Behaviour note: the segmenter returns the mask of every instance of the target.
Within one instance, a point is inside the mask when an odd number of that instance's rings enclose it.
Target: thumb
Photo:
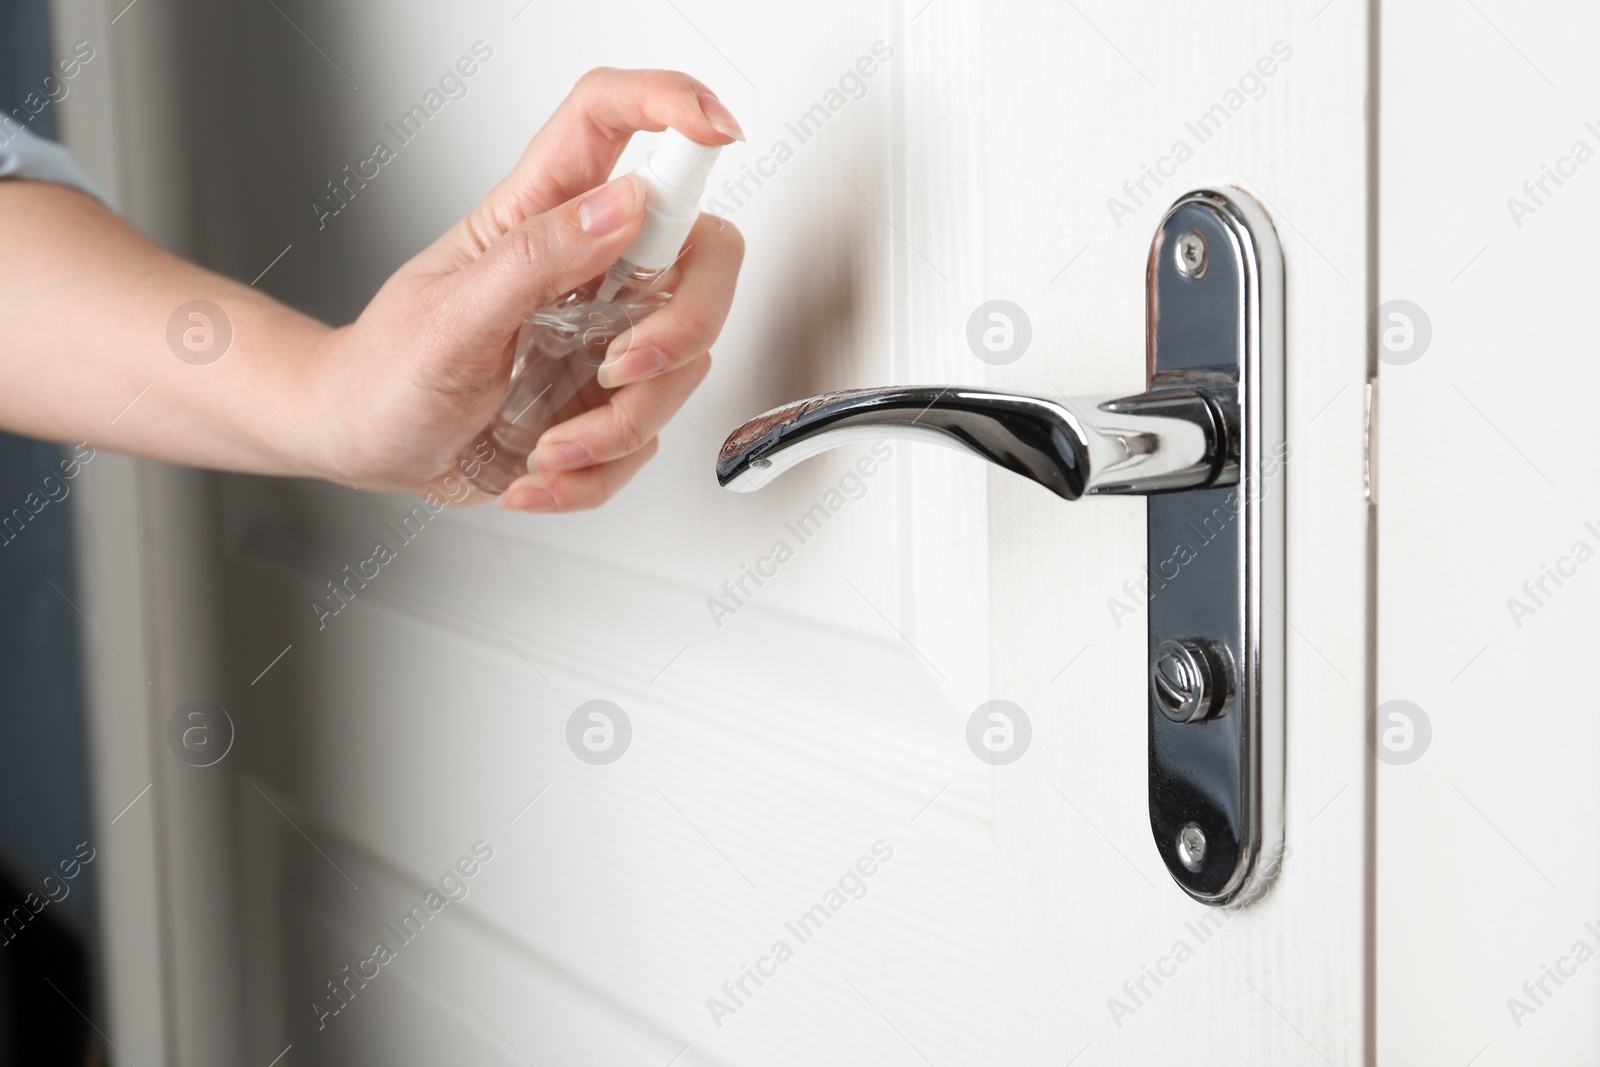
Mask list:
[[[502,339],[538,308],[607,270],[622,254],[640,229],[646,198],[642,183],[629,173],[539,215],[528,218],[501,235],[476,260],[455,275],[459,310],[465,320],[485,330],[490,338]]]

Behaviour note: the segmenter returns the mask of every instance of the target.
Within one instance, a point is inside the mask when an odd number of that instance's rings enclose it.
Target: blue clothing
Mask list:
[[[58,144],[35,135],[24,127],[10,132],[10,138],[0,140],[0,178],[19,178],[46,181],[75,187],[105,202],[109,199],[79,165],[68,150]],[[7,131],[4,124],[0,122],[0,139]]]

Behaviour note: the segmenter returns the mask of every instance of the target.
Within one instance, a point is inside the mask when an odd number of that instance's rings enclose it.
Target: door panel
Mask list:
[[[1481,4],[1478,11],[1426,4],[1386,8],[1381,192],[1385,215],[1379,298],[1379,611],[1377,872],[1379,1048],[1392,1062],[1577,1063],[1600,1059],[1594,954],[1600,947],[1600,852],[1594,845],[1600,790],[1592,765],[1600,738],[1588,676],[1596,630],[1593,555],[1600,546],[1600,482],[1594,421],[1581,407],[1600,384],[1586,308],[1595,289],[1593,184],[1595,74],[1578,49],[1597,30],[1594,10],[1571,8],[1559,22],[1530,20],[1511,7]]]
[[[1360,740],[1367,688],[1365,528],[1359,436],[1366,256],[1364,12],[1359,4],[1330,9],[1314,23],[1268,5],[1063,6],[1042,19],[1036,7],[985,6],[980,90],[985,100],[983,200],[993,207],[970,231],[989,269],[961,306],[1008,295],[1033,315],[1036,348],[1022,361],[990,371],[989,383],[1024,392],[1127,393],[1143,387],[1143,270],[1151,234],[1167,204],[1192,187],[1232,181],[1255,193],[1273,216],[1287,264],[1287,604],[1287,766],[1285,862],[1273,891],[1244,911],[1211,912],[1175,891],[1151,843],[1146,804],[1144,607],[1124,586],[1145,574],[1144,506],[1136,500],[1094,500],[1069,507],[998,475],[990,483],[993,689],[1035,713],[1035,750],[994,782],[998,875],[1010,892],[1015,994],[1013,1062],[1065,1062],[1087,1046],[1083,1062],[1140,1063],[1198,1052],[1202,1062],[1342,1063],[1362,1060],[1366,759]],[[1190,127],[1263,57],[1278,58],[1262,89],[1202,143]],[[1176,173],[1139,202],[1122,188],[1171,153]],[[1194,154],[1179,164],[1172,148],[1181,140]]]
[[[198,525],[215,591],[168,606],[218,642],[215,695],[237,722],[237,748],[206,780],[230,816],[187,876],[235,892],[246,1014],[228,1038],[262,1064],[291,1044],[298,1062],[936,1063],[1357,1062],[1366,1057],[1368,564],[1362,445],[1368,240],[1365,10],[1354,3],[1292,18],[1267,5],[841,4],[791,11],[715,2],[610,5],[598,34],[593,11],[480,2],[449,11],[352,5],[287,9],[304,38],[269,8],[181,5],[201,41],[188,122],[227,147],[197,160],[207,258],[244,277],[292,245],[262,285],[333,320],[352,316],[376,283],[491,186],[577,75],[598,64],[682,66],[718,88],[752,136],[724,154],[719,173],[746,186],[718,193],[750,250],[714,377],[664,435],[661,455],[618,501],[595,514],[530,520],[488,509],[412,519],[415,501],[263,479],[214,478]],[[1063,501],[964,457],[897,441],[827,455],[752,496],[719,491],[711,474],[716,447],[732,427],[768,407],[820,391],[897,382],[980,384],[1049,396],[1137,391],[1144,383],[1144,256],[1166,204],[1212,181],[1254,189],[1273,215],[1288,259],[1289,593],[1287,857],[1272,893],[1243,912],[1205,909],[1172,885],[1151,843],[1146,811],[1142,504],[1135,500]],[[319,230],[308,200],[478,39],[495,55],[396,162]],[[1012,300],[1031,321],[1032,345],[1014,364],[991,367],[967,346],[969,317],[991,299]],[[967,747],[973,709],[1000,698],[1026,709],[1033,742],[1016,763],[991,767]],[[597,698],[624,708],[633,736],[621,760],[596,766],[568,746],[568,718]],[[479,841],[494,852],[412,940],[388,931]],[[195,1057],[204,1003],[168,993],[178,1060]],[[381,939],[404,942],[375,977],[315,1006]],[[397,553],[377,578],[326,599],[381,538]],[[176,662],[149,700],[152,725],[192,686]],[[167,762],[157,788],[174,794],[199,771]]]

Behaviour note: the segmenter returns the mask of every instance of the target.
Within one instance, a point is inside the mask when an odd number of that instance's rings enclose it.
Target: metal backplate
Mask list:
[[[1270,219],[1247,194],[1223,188],[1190,193],[1171,207],[1155,235],[1147,270],[1149,387],[1237,381],[1237,414],[1238,484],[1152,495],[1148,505],[1149,626],[1149,812],[1155,843],[1174,880],[1195,899],[1214,905],[1247,903],[1262,893],[1282,858],[1284,738],[1284,512],[1285,493],[1283,263]],[[1176,707],[1186,686],[1205,682],[1207,702],[1197,718]]]

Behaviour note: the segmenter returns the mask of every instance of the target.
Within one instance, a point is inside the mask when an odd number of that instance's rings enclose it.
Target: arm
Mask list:
[[[517,329],[532,310],[605,270],[637,235],[643,200],[629,177],[604,183],[632,132],[673,127],[704,143],[725,144],[739,132],[725,108],[699,82],[674,72],[600,70],[587,74],[532,143],[515,170],[472,213],[392,275],[354,324],[332,329],[250,288],[166,253],[83,192],[44,182],[0,180],[0,320],[6,324],[0,355],[0,425],[17,432],[197,466],[278,475],[314,476],[367,489],[425,491],[453,472],[455,458],[489,419],[506,387]],[[711,346],[727,313],[743,247],[734,228],[704,216],[690,239],[677,294],[616,348],[630,353],[602,375],[611,391],[605,404],[548,431],[534,457],[541,471],[517,480],[501,502],[526,511],[593,507],[613,495],[654,452],[656,434],[706,374]],[[210,363],[187,362],[169,342],[169,322],[180,305],[199,299],[221,306],[233,331],[225,357]]]

